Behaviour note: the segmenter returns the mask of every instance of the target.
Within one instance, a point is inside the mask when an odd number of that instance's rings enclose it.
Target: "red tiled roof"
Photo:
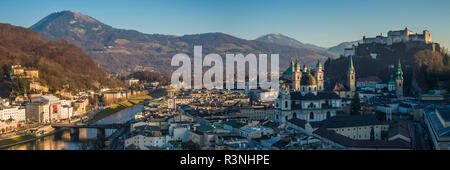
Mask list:
[[[390,123],[390,127],[388,135],[389,139],[390,138],[394,136],[399,134],[408,138],[411,138],[411,135],[409,126],[406,120],[402,119],[400,120],[395,120]]]
[[[337,83],[336,83],[333,89],[333,91],[347,91],[346,87],[341,83],[339,82]]]

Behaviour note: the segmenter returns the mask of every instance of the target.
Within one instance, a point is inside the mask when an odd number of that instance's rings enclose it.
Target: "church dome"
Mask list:
[[[301,85],[309,86],[312,85],[317,85],[317,83],[315,77],[308,72],[308,74],[304,76],[302,76],[301,81]]]

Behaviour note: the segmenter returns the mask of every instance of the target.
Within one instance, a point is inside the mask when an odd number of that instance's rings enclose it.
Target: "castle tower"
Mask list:
[[[300,91],[300,83],[302,74],[300,68],[300,63],[299,65],[298,61],[297,59],[295,64],[293,68],[292,66],[293,73],[292,74],[292,91],[296,91],[296,92]]]
[[[355,70],[353,64],[352,56],[350,56],[349,64],[348,68],[347,79],[347,84],[349,88],[349,89],[351,92],[355,92],[356,88],[355,87]]]
[[[400,59],[399,59],[397,71],[396,76],[397,74],[396,81],[396,93],[398,98],[402,98],[403,96],[403,72],[401,66]]]
[[[431,35],[429,31],[428,30],[424,30],[423,32],[424,38],[424,42],[427,44],[431,43]]]
[[[322,91],[324,90],[324,74],[322,64],[321,65],[320,60],[318,60],[316,67],[315,78],[316,76],[317,84],[317,91],[321,92]]]

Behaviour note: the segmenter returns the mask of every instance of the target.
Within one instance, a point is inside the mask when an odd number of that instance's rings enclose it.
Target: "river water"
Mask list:
[[[37,140],[28,142],[23,144],[16,145],[5,149],[8,150],[83,150],[91,148],[95,146],[97,134],[97,129],[79,129],[79,136],[70,136],[70,130],[60,131],[48,136],[41,138]],[[139,104],[129,108],[127,108],[114,114],[104,118],[96,122],[96,124],[122,123],[124,123],[132,119],[134,119],[134,115],[139,112],[143,111],[143,105]],[[111,129],[106,129],[106,136],[111,135],[115,130]]]

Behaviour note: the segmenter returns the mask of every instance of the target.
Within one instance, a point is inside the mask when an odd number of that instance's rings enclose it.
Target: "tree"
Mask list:
[[[4,65],[3,65],[2,69],[2,73],[3,77],[1,78],[6,78],[6,80],[10,80],[10,69],[12,67],[6,64]]]
[[[354,115],[360,115],[361,113],[361,104],[359,94],[360,93],[356,93],[353,97],[351,104],[351,113],[349,114]]]

